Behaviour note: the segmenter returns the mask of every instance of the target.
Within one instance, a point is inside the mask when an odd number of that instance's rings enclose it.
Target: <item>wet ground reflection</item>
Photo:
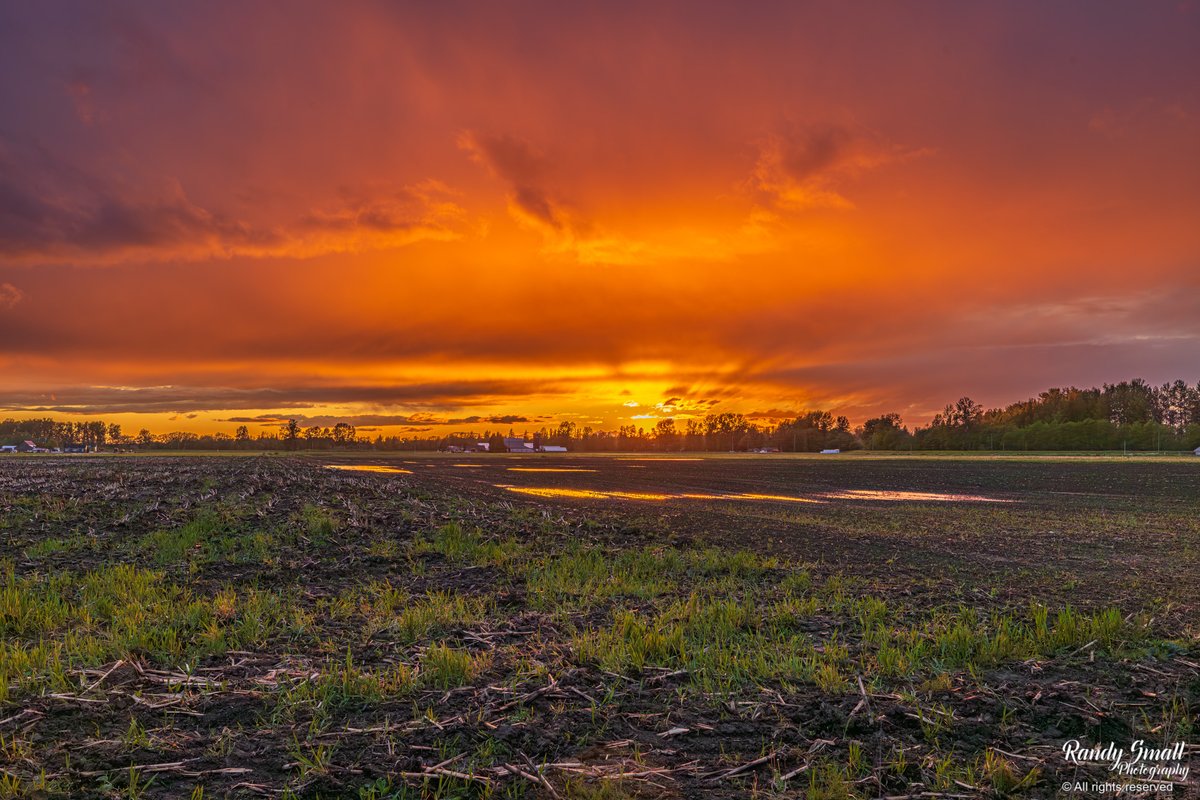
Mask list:
[[[335,470],[376,473],[407,474],[413,474],[411,470],[396,467],[379,465],[326,465],[326,468]]]

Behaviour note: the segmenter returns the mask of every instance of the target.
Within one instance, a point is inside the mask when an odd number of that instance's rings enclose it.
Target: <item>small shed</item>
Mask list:
[[[559,453],[568,452],[567,448],[563,446],[548,445],[544,445],[540,448],[542,452],[548,452]]]
[[[1200,456],[1200,447],[1198,447],[1193,451],[1195,455]]]
[[[825,449],[820,451],[821,454],[840,454],[842,450],[838,449]]]

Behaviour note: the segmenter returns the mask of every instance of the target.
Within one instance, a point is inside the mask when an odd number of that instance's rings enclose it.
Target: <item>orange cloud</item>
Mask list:
[[[855,417],[897,409],[914,421],[963,393],[996,404],[1057,384],[1194,377],[1200,240],[1200,123],[1192,77],[1200,71],[1193,10],[949,4],[925,8],[787,5],[747,10],[700,2],[687,8],[565,5],[539,10],[406,4],[237,8],[217,3],[168,12],[152,4],[117,12],[100,4],[25,4],[7,12],[0,36],[0,244],[0,405],[15,414],[71,413],[230,428],[236,419],[354,419],[386,427],[438,429],[515,418],[630,425],[632,415],[699,416],[716,409],[765,414],[822,406]]]

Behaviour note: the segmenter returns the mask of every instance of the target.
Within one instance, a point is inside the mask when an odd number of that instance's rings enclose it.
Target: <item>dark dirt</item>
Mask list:
[[[1105,769],[1065,764],[1060,749],[1067,738],[1124,743],[1179,725],[1195,755],[1200,704],[1200,463],[1165,461],[736,458],[677,461],[560,457],[348,458],[260,457],[239,458],[0,458],[0,555],[19,577],[72,573],[123,562],[154,570],[205,598],[231,586],[283,593],[316,616],[304,635],[269,635],[255,648],[205,656],[184,676],[182,666],[151,653],[128,653],[121,661],[72,665],[73,691],[14,692],[0,706],[0,770],[20,778],[25,796],[131,797],[130,766],[137,767],[148,797],[188,797],[201,784],[207,797],[354,797],[378,779],[392,782],[376,797],[474,797],[491,791],[536,797],[801,797],[823,763],[846,764],[851,743],[861,749],[867,767],[846,781],[849,797],[1000,797],[997,785],[962,781],[933,787],[939,759],[974,765],[988,748],[1004,753],[1019,773],[1040,769],[1038,782],[1015,791],[1018,796],[1053,797],[1064,780],[1107,777]],[[1171,646],[1137,658],[1096,657],[1087,650],[1005,665],[974,675],[958,671],[929,686],[892,682],[830,694],[812,685],[750,687],[732,697],[684,692],[686,678],[664,669],[617,676],[573,660],[566,622],[531,606],[523,582],[494,566],[463,565],[435,553],[411,554],[411,542],[451,521],[548,552],[576,539],[607,551],[649,546],[744,548],[808,570],[819,580],[837,574],[916,613],[962,605],[993,611],[1022,610],[1031,602],[1149,614],[1151,630]],[[366,640],[354,618],[335,618],[322,603],[372,581],[386,581],[415,597],[431,591],[494,597],[494,609],[482,623],[441,635],[466,650],[493,653],[491,667],[467,686],[449,690],[423,688],[406,697],[279,714],[280,684],[352,658],[365,669],[409,662],[429,644]],[[153,532],[185,525],[213,506],[224,510],[233,541],[265,530],[271,542],[263,558],[229,556],[161,564],[144,542]],[[1010,502],[712,500],[533,497],[502,486],[613,492],[716,494],[748,493],[815,498],[849,489],[981,495]],[[339,521],[333,536],[316,540],[301,523],[306,507],[329,509]],[[496,753],[482,781],[455,778],[456,765],[481,752]],[[413,474],[333,471],[325,463],[399,465]],[[296,756],[325,744],[332,754],[321,769],[304,769]],[[1200,797],[1195,771],[1171,796]],[[515,668],[521,658],[539,662],[547,674],[528,676]],[[953,722],[932,736],[925,721],[941,713]],[[131,718],[150,735],[148,741],[128,742]],[[815,618],[814,631],[841,629],[839,619]],[[518,472],[522,465],[596,472]],[[63,548],[41,553],[36,545],[49,539],[64,539]],[[625,794],[587,795],[604,784]],[[907,767],[888,767],[902,751]],[[48,789],[31,789],[42,774]]]

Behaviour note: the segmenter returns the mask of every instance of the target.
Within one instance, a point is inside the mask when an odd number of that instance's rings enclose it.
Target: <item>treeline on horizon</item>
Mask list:
[[[926,427],[907,428],[898,413],[883,414],[852,428],[846,417],[815,410],[779,424],[759,424],[738,413],[711,414],[699,419],[660,419],[651,427],[628,425],[613,431],[594,430],[569,421],[533,432],[491,431],[405,437],[360,435],[353,425],[343,422],[331,427],[305,427],[291,419],[276,431],[252,436],[244,424],[234,434],[175,432],[155,435],[143,428],[134,436],[101,421],[65,422],[48,419],[0,421],[0,445],[30,440],[43,447],[83,446],[90,449],[193,450],[435,450],[489,443],[491,452],[503,452],[506,437],[585,452],[626,451],[742,451],[771,448],[786,452],[816,452],[826,449],[910,450],[1079,451],[1120,450],[1140,451],[1191,450],[1200,447],[1200,381],[1194,387],[1180,380],[1158,386],[1136,379],[1097,388],[1055,388],[1003,408],[985,409],[967,396],[945,407]]]

